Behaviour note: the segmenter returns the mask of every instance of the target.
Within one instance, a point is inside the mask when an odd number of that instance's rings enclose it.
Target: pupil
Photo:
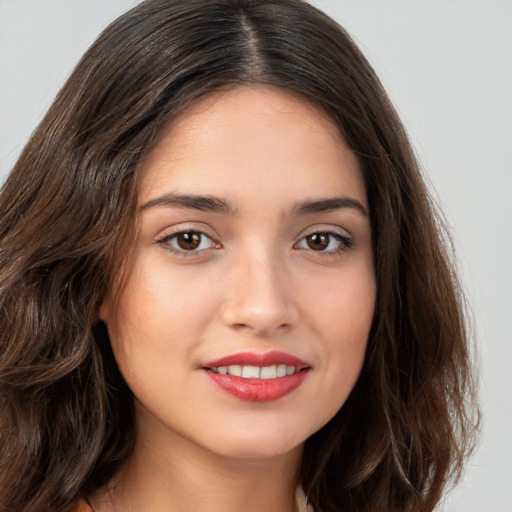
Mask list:
[[[316,250],[322,250],[326,248],[329,244],[329,235],[323,234],[314,234],[307,237],[307,242],[310,248]]]
[[[200,245],[201,237],[200,233],[192,232],[187,233],[183,233],[178,236],[177,241],[180,248],[186,250],[191,250],[195,249]]]

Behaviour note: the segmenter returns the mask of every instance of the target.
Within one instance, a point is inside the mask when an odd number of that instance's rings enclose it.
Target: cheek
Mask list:
[[[193,352],[201,342],[202,334],[209,324],[217,309],[219,297],[213,279],[200,279],[186,269],[178,272],[170,270],[168,265],[152,261],[144,261],[134,269],[116,304],[115,312],[107,323],[115,355],[119,366],[127,368],[155,364],[163,360],[177,361],[177,355],[185,357]],[[198,281],[201,282],[201,293],[198,293]]]
[[[303,313],[309,316],[316,328],[324,333],[324,337],[335,346],[343,343],[359,345],[366,344],[374,313],[376,296],[376,284],[372,265],[368,264],[340,271],[338,275],[329,275],[317,280],[317,293],[304,295],[304,302]]]
[[[358,379],[363,364],[374,313],[376,294],[376,286],[372,267],[368,266],[360,272],[348,272],[337,280],[332,280],[324,286],[323,300],[309,300],[308,305],[310,323],[319,335],[322,342],[319,348],[322,365],[321,387],[325,390],[322,400],[333,415],[343,404]]]

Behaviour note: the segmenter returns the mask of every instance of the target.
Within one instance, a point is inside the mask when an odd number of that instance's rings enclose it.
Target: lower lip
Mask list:
[[[268,402],[276,400],[283,397],[299,387],[307,376],[308,370],[303,370],[292,375],[270,379],[253,379],[221,374],[209,370],[205,370],[206,374],[215,385],[224,391],[242,400],[257,402]]]

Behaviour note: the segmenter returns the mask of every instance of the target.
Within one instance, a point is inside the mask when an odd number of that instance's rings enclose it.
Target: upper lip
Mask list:
[[[307,362],[293,355],[278,351],[272,351],[263,353],[257,352],[240,352],[201,364],[201,368],[216,368],[224,366],[240,365],[241,366],[254,366],[265,367],[282,364],[289,366],[293,366],[299,369],[311,367]]]

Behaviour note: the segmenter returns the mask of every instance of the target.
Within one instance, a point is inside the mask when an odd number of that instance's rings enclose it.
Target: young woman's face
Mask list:
[[[266,457],[281,454],[300,447],[304,440],[330,420],[345,402],[361,371],[373,315],[376,289],[366,191],[357,160],[327,116],[298,95],[274,87],[246,86],[212,94],[187,109],[165,130],[146,161],[139,187],[141,223],[133,265],[124,288],[106,298],[99,314],[107,323],[116,360],[135,397],[139,436],[160,447],[177,442],[229,457]]]

